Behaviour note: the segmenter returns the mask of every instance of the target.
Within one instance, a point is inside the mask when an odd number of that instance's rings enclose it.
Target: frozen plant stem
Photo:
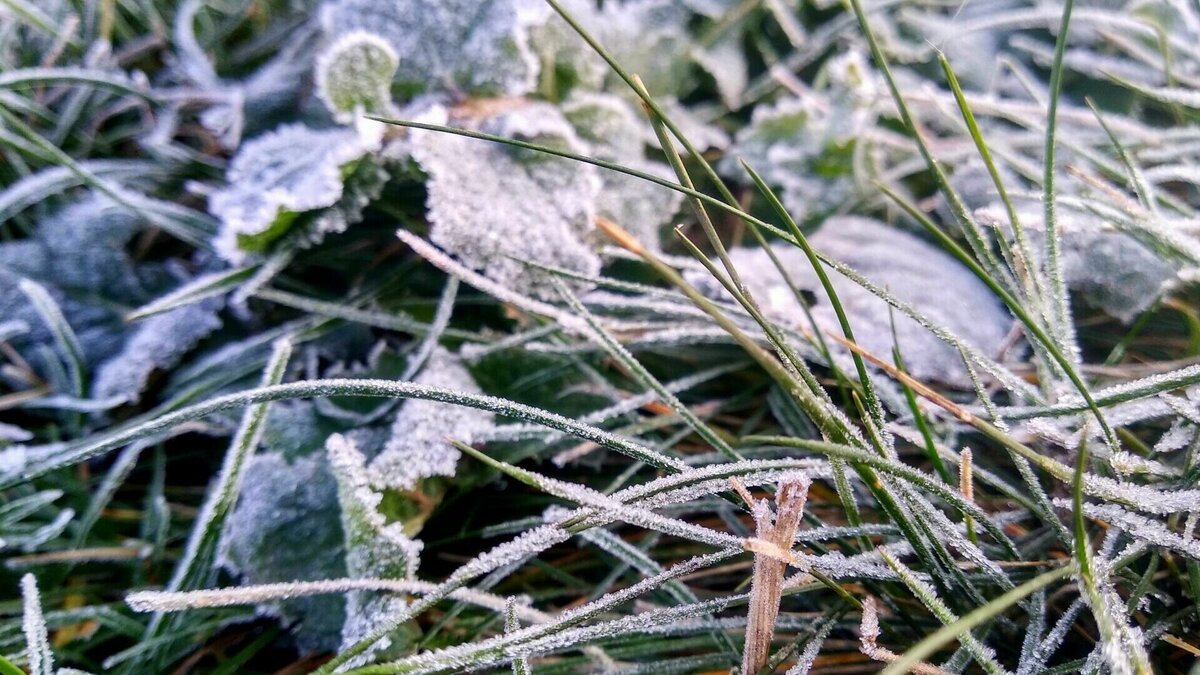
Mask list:
[[[776,557],[757,552],[754,559],[752,585],[741,672],[745,675],[756,673],[768,665],[776,620],[778,615],[786,564]],[[798,473],[781,480],[776,496],[776,508],[773,515],[765,499],[754,504],[753,514],[756,524],[756,536],[786,551],[791,549],[802,515],[811,481],[806,474]]]

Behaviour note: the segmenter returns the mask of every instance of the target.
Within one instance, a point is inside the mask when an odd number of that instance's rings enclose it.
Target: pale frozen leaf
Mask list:
[[[530,151],[433,132],[412,132],[412,154],[429,177],[427,185],[431,240],[486,276],[514,290],[543,298],[555,297],[553,289],[541,276],[514,258],[562,267],[587,274],[597,274],[601,263],[588,241],[594,229],[595,203],[601,182],[594,167]],[[546,104],[528,104],[486,118],[479,127],[486,132],[580,151],[585,150],[567,120],[554,108]]]
[[[338,37],[358,30],[376,34],[390,46],[398,58],[397,83],[409,94],[432,91],[498,96],[517,96],[528,93],[534,88],[539,70],[538,61],[529,46],[529,28],[546,20],[550,8],[531,0],[455,0],[448,2],[430,3],[419,0],[327,0],[322,7],[322,19],[327,32]]]
[[[92,388],[92,397],[102,399],[116,397],[136,404],[153,371],[171,369],[200,341],[223,325],[218,313],[223,303],[214,298],[174,309],[147,319],[136,326],[119,353],[98,366]]]
[[[325,49],[315,63],[317,94],[339,121],[346,123],[354,120],[356,113],[363,112],[379,115],[389,114],[392,109],[390,86],[399,63],[399,57],[389,44],[375,34],[363,31],[352,31],[341,36]]]
[[[379,510],[384,495],[370,486],[365,459],[351,439],[335,433],[326,442],[328,457],[337,481],[343,531],[345,535],[346,566],[349,577],[397,579],[411,579],[415,576],[422,544],[406,535],[402,522],[389,523]],[[405,611],[409,604],[403,596],[355,591],[347,595],[346,622],[342,630],[342,646],[346,649],[382,626],[393,625],[392,617]],[[387,654],[405,645],[392,642],[398,636],[394,633],[374,643],[371,648],[348,663],[365,663],[368,658]]]
[[[1176,278],[1178,266],[1171,262],[1171,257],[1158,252],[1131,234],[1117,229],[1097,218],[1065,212],[1059,219],[1061,251],[1064,279],[1070,289],[1078,293],[1090,304],[1127,323],[1132,321],[1157,300],[1169,283]],[[1043,250],[1043,219],[1040,209],[1027,208],[1017,211],[1020,222],[1026,229],[1034,252]],[[994,227],[1008,238],[1012,237],[1008,216],[1001,205],[995,204],[976,211],[980,222]]]
[[[755,108],[750,122],[735,137],[731,153],[721,166],[723,171],[741,181],[749,181],[736,159],[741,157],[760,174],[766,183],[776,189],[783,204],[797,221],[838,208],[857,194],[852,157],[855,145],[871,120],[849,103],[843,103],[812,91],[808,96],[783,100],[777,103],[760,105]]]
[[[836,621],[829,620],[823,623],[814,635],[808,641],[804,649],[798,657],[796,663],[787,671],[785,675],[807,675],[815,661],[826,639],[831,631],[836,625]]]
[[[324,456],[318,453],[289,458],[279,451],[255,453],[247,463],[237,506],[227,519],[220,548],[223,566],[239,575],[245,585],[340,578],[346,576],[343,532],[338,513],[337,487]],[[332,650],[338,648],[344,619],[343,600],[337,595],[260,603],[259,612],[281,616],[292,625],[302,649],[315,651]]]
[[[691,14],[687,8],[674,0],[630,0],[606,3],[601,7],[589,0],[567,0],[562,4],[611,54],[627,71],[639,75],[652,95],[662,99],[687,94],[696,83],[691,54],[693,40],[686,30]],[[534,31],[534,42],[537,50],[553,67],[562,80],[593,91],[604,90],[627,93],[628,88],[596,53],[565,23],[565,22],[555,19]]]
[[[23,605],[23,617],[22,626],[26,641],[26,650],[30,675],[54,675],[53,657],[51,651],[36,578],[31,574],[25,574],[20,581]]]
[[[209,209],[223,223],[216,244],[223,256],[235,261],[245,258],[245,251],[260,251],[286,231],[297,214],[335,206],[343,196],[343,178],[348,168],[375,148],[375,144],[350,128],[315,129],[298,123],[285,125],[244,143],[230,164],[226,176],[228,185],[210,195]]]
[[[748,66],[739,33],[729,31],[724,38],[711,45],[693,49],[692,57],[699,66],[710,75],[724,104],[731,109],[737,109],[749,80]]]
[[[809,241],[816,250],[842,262],[899,298],[922,309],[927,317],[985,355],[999,352],[1013,319],[982,282],[946,254],[905,231],[860,217],[830,217]],[[892,322],[907,369],[916,378],[969,387],[969,376],[957,350],[905,315],[891,312],[885,302],[861,286],[833,272],[829,275],[860,346],[889,361],[893,345]],[[796,298],[762,249],[738,248],[729,252],[746,285],[768,315],[796,329],[808,329],[808,322]],[[817,298],[811,312],[821,329],[841,335],[836,316],[801,248],[786,244],[777,244],[774,251],[799,288],[811,292]]]
[[[1090,518],[1106,521],[1111,527],[1123,530],[1131,536],[1157,546],[1171,549],[1200,561],[1200,541],[1193,537],[1177,534],[1162,523],[1131,512],[1114,504],[1085,504],[1084,513]],[[1069,508],[1069,503],[1064,500],[1056,500],[1056,506]]]
[[[378,579],[369,578],[344,578],[301,582],[289,582],[182,592],[144,591],[130,593],[124,600],[135,612],[173,612],[199,608],[225,607],[246,604],[253,605],[287,600],[313,595],[340,594],[352,591],[378,591],[399,594],[426,594],[437,588],[437,584],[416,580]],[[498,612],[506,611],[511,607],[516,618],[527,623],[542,623],[548,620],[548,615],[528,606],[528,598],[506,598],[468,588],[461,588],[450,593],[449,597]]]
[[[325,442],[329,460],[337,479],[339,498],[342,508],[342,525],[346,535],[347,567],[352,576],[366,576],[403,579],[415,577],[422,543],[407,537],[401,523],[389,523],[379,509],[384,495],[371,486],[365,459],[352,440],[340,434],[334,434]]]
[[[592,156],[612,161],[674,181],[675,175],[665,163],[645,159],[645,147],[654,141],[652,132],[646,120],[638,116],[628,101],[615,95],[577,91],[563,105],[563,111],[582,141],[588,145]],[[600,175],[603,184],[596,201],[598,213],[621,225],[645,245],[656,250],[660,247],[660,227],[671,224],[682,203],[683,196],[679,193],[634,177],[605,170]]]
[[[404,490],[412,489],[422,479],[437,476],[454,476],[460,452],[446,441],[447,435],[469,444],[492,426],[492,414],[474,409],[426,400],[413,400],[403,404],[393,423],[390,437],[383,450],[370,464],[369,478],[376,486]],[[458,357],[438,346],[433,352],[421,373],[414,379],[416,383],[476,394],[482,392]]]

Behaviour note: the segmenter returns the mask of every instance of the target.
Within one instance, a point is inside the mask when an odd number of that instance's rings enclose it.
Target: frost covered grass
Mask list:
[[[1110,673],[1189,672],[1200,658],[1200,316],[1196,283],[1200,276],[1200,11],[1184,0],[918,2],[755,0],[190,0],[0,0],[0,554],[4,559],[0,673],[146,673],[731,672]]]

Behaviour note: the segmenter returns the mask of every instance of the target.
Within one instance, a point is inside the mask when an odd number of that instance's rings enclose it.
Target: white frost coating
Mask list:
[[[595,205],[601,181],[594,167],[532,151],[435,132],[414,130],[411,137],[412,155],[428,175],[427,200],[432,241],[502,285],[544,299],[558,297],[539,271],[531,270],[515,258],[556,266],[591,275],[599,273],[600,261],[587,240],[594,231]],[[484,132],[582,152],[586,149],[559,110],[547,104],[529,104],[491,116],[478,125]]]
[[[364,578],[347,578],[302,582],[293,582],[181,592],[145,591],[130,593],[124,600],[135,612],[172,612],[263,603],[291,599],[311,595],[341,593],[358,590],[379,591],[400,594],[427,594],[438,586],[426,581]],[[526,599],[507,598],[467,588],[460,588],[450,593],[449,597],[499,612],[504,611],[512,604],[517,618],[528,623],[543,623],[550,619],[546,614],[529,606]]]
[[[36,580],[32,574],[25,574],[20,580],[23,604],[23,615],[22,626],[27,645],[28,666],[30,675],[54,675],[53,660]]]
[[[825,640],[836,625],[837,621],[826,621],[807,643],[804,650],[799,656],[796,663],[784,675],[807,675],[815,661]]]
[[[478,556],[459,568],[451,575],[451,579],[470,579],[507,565],[522,561],[555,545],[569,540],[571,536],[569,532],[557,525],[545,525],[526,531],[514,539],[498,546]]]
[[[389,115],[393,110],[390,86],[400,60],[394,49],[384,40],[375,34],[364,31],[352,31],[339,37],[318,57],[315,66],[316,93],[339,122],[346,123],[353,122],[359,112]]]
[[[390,578],[414,578],[422,544],[406,536],[400,523],[388,523],[378,509],[384,496],[372,488],[369,481],[364,457],[353,442],[341,434],[334,434],[327,439],[326,447],[329,460],[339,484],[339,498],[342,503],[343,525],[347,539],[347,566],[354,574],[367,575],[373,571],[378,575],[380,566],[392,572],[399,564],[402,574]],[[356,550],[359,544],[383,547],[381,551]]]
[[[1155,302],[1166,285],[1176,277],[1177,269],[1168,256],[1160,254],[1134,237],[1095,217],[1065,211],[1057,217],[1064,279],[1070,289],[1077,292],[1089,303],[1128,324]],[[1018,210],[1018,217],[1030,236],[1031,246],[1035,252],[1043,250],[1044,229],[1042,212],[1040,207]],[[994,204],[977,210],[978,221],[990,226],[1011,239],[1011,225],[1003,205]]]
[[[676,177],[667,164],[645,159],[645,147],[656,143],[652,130],[644,118],[638,115],[626,99],[611,94],[577,91],[562,106],[564,113],[594,157],[615,162],[674,181]],[[660,246],[660,227],[670,224],[683,202],[683,194],[638,178],[610,171],[604,171],[599,174],[604,185],[598,197],[597,208],[600,214],[618,223],[646,246],[657,251]]]
[[[880,222],[858,217],[832,217],[808,240],[816,250],[842,262],[907,303],[920,307],[927,317],[986,355],[1000,351],[1013,320],[988,289],[968,270],[946,254],[914,236]],[[880,298],[836,272],[826,272],[846,312],[858,344],[889,361],[893,344],[891,320],[894,316],[895,331],[907,369],[916,378],[970,387],[969,375],[957,350],[905,315],[894,311]],[[797,329],[810,329],[802,308],[764,250],[738,247],[729,253],[745,284],[768,315]],[[802,249],[788,244],[774,245],[776,254],[798,288],[812,292],[818,298],[811,311],[819,327],[836,335],[842,335],[836,316]],[[702,282],[702,273],[684,275]],[[835,354],[844,353],[831,344]]]
[[[217,298],[194,304],[183,306],[149,318],[137,325],[120,352],[98,367],[92,389],[92,398],[103,399],[116,397],[135,404],[154,370],[172,368],[198,342],[223,325],[218,313],[222,303]]]
[[[357,31],[376,33],[394,50],[399,62],[395,77],[398,84],[412,94],[428,90],[495,96],[519,96],[533,91],[539,71],[539,63],[529,46],[528,30],[549,18],[549,8],[535,0],[451,0],[433,3],[420,0],[327,0],[321,8],[322,24],[331,35],[338,36]]]
[[[374,486],[404,490],[412,489],[419,480],[435,476],[453,477],[461,453],[445,440],[447,436],[470,445],[483,433],[492,428],[493,414],[484,411],[427,400],[411,400],[402,406],[393,423],[390,437],[381,453],[371,462],[368,474]],[[424,368],[413,382],[475,394],[482,393],[459,357],[440,347],[434,350]]]
[[[283,213],[299,213],[334,206],[343,195],[343,168],[377,148],[355,130],[346,128],[316,129],[298,123],[285,125],[244,143],[231,162],[226,175],[227,186],[214,192],[209,198],[209,211],[222,222],[222,229],[215,242],[219,252],[235,263],[245,257],[238,242],[240,237],[252,237],[267,234]]]
[[[407,537],[401,522],[388,523],[378,509],[384,496],[370,487],[364,458],[352,440],[335,433],[326,442],[328,457],[338,483],[338,491],[346,549],[346,568],[350,577],[369,577],[411,579],[415,576],[423,543]],[[348,648],[383,625],[391,625],[393,616],[407,611],[408,602],[403,596],[374,594],[367,591],[356,591],[347,594],[345,623],[342,629],[342,648]],[[370,649],[347,663],[358,665],[391,646],[390,639],[385,638],[375,642]]]
[[[849,101],[842,102],[814,90],[802,98],[794,98],[755,107],[750,123],[736,135],[731,156],[721,164],[722,171],[743,181],[749,179],[736,160],[742,158],[761,175],[765,182],[778,191],[779,199],[798,222],[810,216],[833,210],[853,197],[858,191],[850,158],[855,142],[871,125],[866,110]]]
[[[1164,524],[1133,513],[1119,506],[1111,504],[1084,504],[1084,512],[1088,517],[1106,521],[1113,527],[1123,530],[1136,539],[1140,539],[1154,545],[1172,549],[1200,561],[1200,541],[1191,536],[1183,536],[1172,531]],[[1070,501],[1064,499],[1055,499],[1055,506],[1070,508]]]

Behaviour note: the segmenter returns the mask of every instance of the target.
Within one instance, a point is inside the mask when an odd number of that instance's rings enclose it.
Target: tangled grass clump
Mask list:
[[[239,673],[642,672],[1187,673],[1200,658],[1200,312],[1200,170],[1200,9],[1182,0],[943,2],[752,0],[470,0],[0,0],[0,548],[12,593],[0,637],[0,673]]]

